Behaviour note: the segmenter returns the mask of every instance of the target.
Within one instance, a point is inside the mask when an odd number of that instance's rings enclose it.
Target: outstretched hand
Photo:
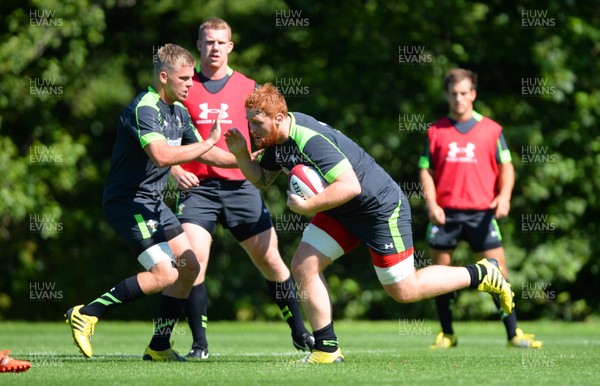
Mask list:
[[[212,126],[207,139],[211,140],[212,142],[216,144],[219,140],[221,136],[221,129],[220,122],[223,114],[223,110],[221,110]]]
[[[230,152],[236,156],[242,153],[247,150],[247,143],[245,138],[237,128],[230,128],[224,135],[227,146]]]

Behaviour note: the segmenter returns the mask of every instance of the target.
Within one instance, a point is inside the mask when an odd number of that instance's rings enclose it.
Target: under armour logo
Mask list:
[[[392,243],[388,243],[390,244],[384,244],[383,249],[387,250],[390,249],[394,248],[394,244]]]
[[[473,158],[475,157],[474,148],[475,150],[475,145],[469,142],[466,147],[458,147],[457,142],[453,142],[448,145],[450,146],[449,147],[448,156],[452,158],[456,158],[458,154],[464,153],[467,158]]]
[[[221,119],[225,119],[229,116],[227,112],[226,112],[229,106],[225,103],[221,103],[221,105],[220,109],[209,109],[208,107],[208,103],[201,103],[203,104],[199,104],[199,108],[202,110],[199,115],[200,120],[201,119],[208,119],[208,113],[217,114],[221,111],[223,112],[221,118]]]

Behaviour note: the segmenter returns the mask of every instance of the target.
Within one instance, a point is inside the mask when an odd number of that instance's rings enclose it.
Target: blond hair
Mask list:
[[[166,70],[169,74],[183,67],[195,66],[195,60],[190,52],[180,46],[169,43],[161,47],[156,53],[154,63],[154,73],[155,77],[158,77],[161,71]]]
[[[219,30],[225,29],[228,31],[229,39],[230,41],[232,33],[231,28],[227,22],[220,18],[209,18],[202,23],[199,28],[199,40],[203,40],[203,34],[204,30],[208,29]]]

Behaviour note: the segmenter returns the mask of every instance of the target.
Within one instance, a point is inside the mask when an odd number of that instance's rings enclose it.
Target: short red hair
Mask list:
[[[247,99],[245,103],[245,108],[258,112],[262,112],[270,118],[274,118],[277,113],[280,113],[284,115],[288,115],[288,108],[284,96],[279,92],[278,88],[274,86],[270,83],[266,83],[254,91]]]

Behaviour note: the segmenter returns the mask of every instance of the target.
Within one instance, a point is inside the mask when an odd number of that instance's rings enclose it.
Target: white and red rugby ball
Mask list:
[[[327,183],[321,176],[317,170],[310,166],[299,164],[291,169],[288,180],[289,184],[289,188],[292,193],[298,195],[304,199],[311,197],[320,193],[326,188]]]

